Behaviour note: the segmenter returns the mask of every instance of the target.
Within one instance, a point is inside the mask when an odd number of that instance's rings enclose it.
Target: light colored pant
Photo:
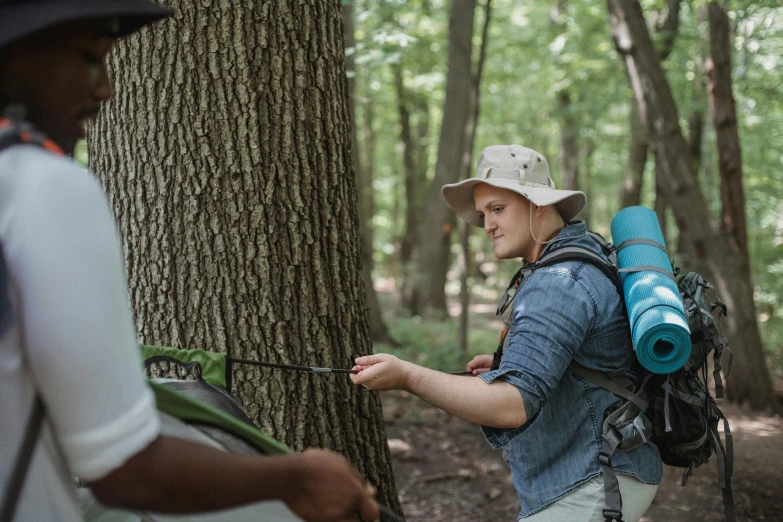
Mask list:
[[[599,476],[591,479],[576,489],[543,510],[528,517],[519,519],[519,522],[606,522],[603,513],[605,499],[604,496],[603,477]],[[622,498],[622,505],[623,521],[628,522],[637,522],[649,507],[655,496],[658,486],[644,483],[630,476],[617,474]]]

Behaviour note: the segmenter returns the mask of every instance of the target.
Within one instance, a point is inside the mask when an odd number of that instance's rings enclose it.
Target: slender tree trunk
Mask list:
[[[702,110],[697,109],[692,111],[688,118],[689,136],[688,142],[689,154],[691,161],[693,172],[698,174],[701,167],[703,134],[704,124],[704,114]]]
[[[584,167],[582,179],[582,190],[586,195],[588,201],[592,201],[593,194],[592,185],[592,179],[594,164],[594,154],[596,146],[593,138],[589,138],[585,140],[584,159],[583,163]],[[584,220],[587,228],[591,230],[592,220],[592,209],[588,204],[579,217]]]
[[[430,123],[428,99],[426,95],[406,91],[411,100],[411,110],[415,118],[415,125],[411,124],[411,130],[415,129],[411,141],[414,163],[413,172],[406,172],[406,209],[412,212],[406,214],[405,233],[406,252],[403,256],[403,275],[401,289],[402,306],[406,309],[417,314],[420,309],[419,300],[422,293],[414,291],[417,278],[423,210],[425,201],[427,182],[427,173],[429,169],[429,127]]]
[[[579,185],[579,148],[578,141],[579,123],[575,115],[575,106],[571,99],[571,96],[567,89],[559,92],[557,96],[561,122],[560,127],[560,142],[558,152],[558,157],[562,174],[562,188],[566,190],[580,190]]]
[[[400,142],[402,147],[404,178],[404,191],[406,205],[404,231],[400,248],[400,262],[403,273],[401,289],[401,295],[403,306],[408,309],[417,308],[413,303],[414,293],[411,288],[412,284],[415,257],[414,250],[418,245],[420,226],[420,208],[418,195],[421,190],[418,177],[419,171],[415,156],[417,148],[413,136],[407,91],[404,84],[403,70],[400,64],[394,64],[392,68],[397,99],[397,108],[400,126]]]
[[[466,129],[466,142],[463,158],[461,178],[469,178],[472,166],[473,151],[480,110],[480,87],[488,41],[488,31],[491,18],[491,11],[492,7],[491,0],[485,0],[483,26],[477,61],[476,69],[472,77],[471,100],[471,112]],[[460,277],[460,302],[461,308],[460,315],[459,344],[461,352],[466,355],[468,351],[468,326],[470,295],[469,276],[471,272],[472,258],[470,250],[469,240],[471,233],[471,225],[462,220],[460,239],[463,260]]]
[[[717,140],[723,227],[726,232],[736,242],[738,249],[748,258],[748,246],[742,166],[742,159],[737,122],[736,107],[732,91],[730,29],[730,23],[726,9],[716,2],[712,0],[707,7],[710,24],[710,63],[708,68],[710,103],[713,115],[713,122]]]
[[[669,239],[667,231],[668,225],[666,212],[667,208],[664,193],[656,175],[655,200],[654,205],[654,209],[656,213],[664,241],[664,245],[668,247],[669,243]]]
[[[451,234],[456,222],[455,214],[441,198],[441,186],[458,181],[465,140],[465,130],[470,110],[472,36],[476,0],[453,0],[449,26],[449,53],[446,91],[435,173],[434,178],[428,189],[426,203],[428,218],[422,225],[418,269],[413,291],[421,297],[417,300],[423,307],[446,313],[445,283],[450,261]],[[413,310],[415,314],[421,310]]]
[[[719,294],[729,307],[728,332],[735,355],[733,371],[728,379],[727,392],[730,398],[740,402],[747,401],[755,408],[778,407],[764,359],[762,345],[755,317],[755,308],[748,261],[733,241],[721,231],[713,219],[692,168],[686,143],[679,126],[676,106],[648,32],[640,4],[635,0],[607,0],[615,43],[619,54],[626,66],[638,109],[660,169],[661,186],[667,201],[673,211],[678,228],[685,238],[684,242],[694,257],[703,262]]]
[[[561,172],[561,188],[568,190],[580,190],[579,173],[579,132],[580,124],[577,114],[577,106],[572,99],[571,92],[566,88],[556,93],[559,128],[558,161]],[[553,31],[553,38],[565,32],[567,25],[565,12],[568,2],[567,0],[555,0],[550,9],[550,20]],[[569,64],[562,64],[558,67],[569,68]]]
[[[367,176],[361,162],[356,119],[356,70],[354,56],[356,44],[354,33],[354,5],[352,1],[342,4],[343,27],[345,32],[344,37],[346,52],[346,65],[348,90],[349,113],[351,121],[351,149],[356,181],[358,196],[359,235],[361,247],[362,280],[364,285],[369,316],[371,336],[374,342],[394,344],[382,316],[377,294],[375,290],[372,274],[374,265],[373,258],[373,232],[372,219],[373,213],[371,177]]]
[[[641,192],[648,151],[648,145],[646,133],[639,118],[637,109],[635,104],[631,107],[630,114],[630,140],[628,157],[626,165],[621,196],[621,208],[632,206],[639,205],[641,201]]]
[[[693,84],[694,89],[693,96],[696,106],[688,116],[688,147],[692,170],[700,181],[698,185],[703,186],[704,184],[699,175],[701,169],[703,152],[704,112],[702,105],[705,95],[703,58],[697,57],[696,62],[696,73]],[[681,267],[688,267],[692,270],[701,272],[707,269],[699,266],[698,262],[687,255],[688,249],[683,242],[684,237],[681,233],[677,240],[677,249],[678,261]],[[698,7],[699,12],[704,10]]]
[[[411,121],[407,98],[408,98],[404,84],[403,70],[400,64],[394,64],[392,67],[397,98],[397,105],[400,127],[400,142],[402,146],[403,164],[405,179],[405,195],[408,203],[405,220],[405,232],[401,246],[401,260],[404,265],[410,261],[417,235],[418,211],[416,204],[416,197],[417,166],[415,160],[415,148],[413,136],[411,129]]]
[[[89,157],[110,195],[123,237],[131,296],[142,342],[212,350],[243,358],[330,367],[350,367],[355,356],[372,350],[361,272],[357,192],[353,170],[342,21],[340,3],[309,0],[266,2],[239,0],[212,2],[209,9],[190,1],[171,0],[178,17],[119,43],[109,66],[119,92],[90,130]],[[356,387],[342,377],[245,368],[234,373],[234,391],[261,429],[299,450],[311,446],[331,448],[348,456],[378,488],[380,500],[399,510],[378,395]]]
[[[621,196],[621,208],[641,204],[641,192],[648,151],[648,143],[645,130],[639,118],[637,109],[634,103],[631,109],[630,122],[631,134],[628,159],[626,168]],[[667,5],[659,17],[655,27],[657,39],[656,48],[659,59],[662,63],[671,53],[678,33],[679,22],[680,0],[668,0]],[[665,221],[664,215],[666,206],[662,195],[656,188],[656,211],[661,222]]]

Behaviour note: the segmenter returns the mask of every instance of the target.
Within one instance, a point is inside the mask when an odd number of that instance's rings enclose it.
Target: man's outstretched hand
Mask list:
[[[389,354],[376,354],[357,358],[353,369],[361,373],[350,375],[351,380],[358,385],[362,385],[372,390],[383,391],[408,388],[410,370],[414,365]]]

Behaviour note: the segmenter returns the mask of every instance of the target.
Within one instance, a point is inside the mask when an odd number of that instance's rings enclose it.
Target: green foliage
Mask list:
[[[589,188],[592,227],[608,236],[609,221],[618,209],[621,183],[628,155],[631,93],[622,63],[615,51],[604,0],[570,1],[553,20],[554,2],[519,2],[512,0],[494,0],[485,68],[480,91],[480,115],[473,158],[488,144],[519,143],[539,150],[547,156],[556,182],[560,181],[557,157],[561,116],[556,94],[567,89],[573,102],[567,109],[580,124],[573,130],[584,145],[589,139],[595,146]],[[733,76],[741,142],[751,263],[762,335],[768,351],[783,368],[783,264],[783,82],[783,9],[779,1],[738,1],[728,3],[733,34]],[[414,95],[426,97],[431,128],[427,153],[432,177],[435,162],[438,128],[441,119],[445,77],[449,3],[444,0],[392,0],[357,5],[357,96],[374,107],[375,255],[378,278],[397,279],[401,271],[396,265],[404,215],[403,174],[397,104],[391,67],[397,63],[403,68],[405,85]],[[673,49],[663,65],[679,110],[681,128],[688,139],[688,119],[696,110],[704,114],[703,156],[698,174],[704,193],[717,218],[721,209],[716,145],[708,99],[704,64],[709,52],[706,0],[682,1],[679,26]],[[453,323],[419,325],[412,318],[395,319],[395,333],[409,341],[405,354],[439,361],[456,350],[456,338],[441,337],[457,331]],[[498,292],[514,269],[506,264],[486,264],[488,279],[473,278],[475,293],[488,297]],[[642,5],[655,40],[660,43],[662,35],[654,30],[666,10],[667,0],[642,0]],[[649,157],[642,199],[644,205],[654,205],[653,158]],[[470,241],[473,250],[492,260],[490,244],[479,230]],[[475,47],[483,16],[477,12]],[[452,282],[447,288],[453,295],[459,285]],[[367,134],[360,133],[362,147]],[[362,109],[358,109],[361,130]],[[456,281],[457,270],[449,276]]]
[[[440,320],[424,319],[420,317],[403,317],[390,317],[390,332],[393,337],[402,343],[398,348],[379,343],[374,345],[374,353],[390,353],[402,359],[430,368],[442,371],[462,371],[468,361],[477,354],[493,353],[496,349],[500,331],[494,323],[479,325],[469,330],[468,354],[462,354],[459,348],[458,331],[452,319]]]

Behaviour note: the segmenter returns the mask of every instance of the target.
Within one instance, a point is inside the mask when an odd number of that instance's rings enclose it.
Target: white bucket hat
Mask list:
[[[565,222],[572,220],[586,205],[586,195],[580,191],[558,190],[550,176],[548,163],[544,156],[534,150],[517,145],[496,145],[484,148],[479,159],[476,177],[453,184],[447,184],[442,187],[442,193],[448,205],[460,216],[473,226],[483,227],[483,218],[476,212],[473,191],[476,185],[482,183],[516,192],[538,206],[554,205]]]

